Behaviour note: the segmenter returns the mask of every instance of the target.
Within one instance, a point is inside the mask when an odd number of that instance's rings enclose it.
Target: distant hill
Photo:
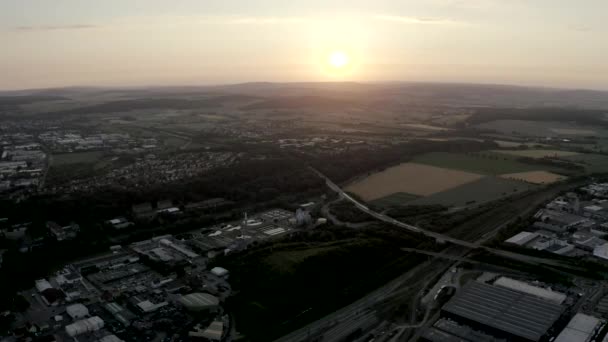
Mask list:
[[[317,96],[285,96],[283,97],[277,97],[261,101],[242,107],[242,109],[247,110],[270,109],[294,109],[301,108],[323,110],[335,110],[346,109],[356,107],[362,107],[360,102],[336,98]]]
[[[336,82],[306,82],[284,83],[257,82],[227,85],[207,86],[152,87],[130,88],[103,88],[81,87],[31,90],[0,93],[7,96],[25,95],[34,96],[54,96],[80,98],[126,99],[136,101],[132,103],[117,103],[113,105],[125,105],[137,108],[149,108],[153,105],[169,106],[179,108],[205,107],[219,105],[201,99],[193,100],[194,97],[214,97],[235,95],[252,97],[251,102],[259,98],[260,102],[244,109],[294,108],[296,106],[307,106],[313,108],[337,108],[341,105],[345,106],[358,105],[363,102],[369,105],[374,104],[393,109],[405,104],[456,107],[489,107],[522,108],[560,107],[595,109],[608,109],[608,92],[591,90],[574,90],[550,88],[542,88],[502,85],[443,83],[390,82],[378,83]],[[136,102],[142,99],[152,102],[148,105]],[[223,104],[230,102],[227,97]],[[250,99],[240,98],[245,102]]]
[[[85,114],[97,114],[123,112],[135,110],[156,109],[173,109],[182,110],[202,108],[219,108],[226,104],[243,103],[248,103],[259,99],[259,98],[247,95],[223,95],[214,97],[187,99],[189,98],[143,98],[109,101],[104,103],[58,111],[50,112],[48,114],[60,115]]]
[[[11,96],[0,96],[0,106],[12,106],[28,104],[32,103],[41,102],[56,101],[69,100],[69,98],[58,96],[31,95],[15,95]]]

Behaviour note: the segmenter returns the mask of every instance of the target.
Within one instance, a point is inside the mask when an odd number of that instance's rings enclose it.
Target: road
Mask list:
[[[377,290],[349,305],[277,340],[274,342],[327,341],[336,341],[363,325],[371,324],[377,318],[369,308],[376,304],[381,303],[388,298],[394,297],[400,288],[407,287],[410,279],[419,272],[411,270]],[[484,242],[503,227],[504,223],[474,242],[465,241],[402,222],[381,213],[375,212],[349,195],[319,171],[311,169],[325,180],[328,187],[339,194],[341,198],[349,201],[360,210],[379,220],[409,231],[425,235],[441,242],[449,242],[455,245],[439,253],[426,252],[429,256],[441,259],[452,259],[457,263],[462,261],[471,262],[463,257],[472,250],[484,250],[499,256],[533,264],[540,264],[575,269],[575,267],[553,260],[528,256],[483,246]],[[399,326],[399,332],[395,337],[401,336],[403,332],[409,328],[416,328],[424,326],[430,321],[429,316],[432,305],[428,305],[422,322]],[[451,255],[446,251],[458,249],[458,245],[466,248],[457,255]],[[432,264],[428,261],[416,267],[424,269]],[[445,273],[450,267],[440,271]],[[364,316],[361,320],[360,315]]]
[[[372,306],[383,301],[397,290],[418,280],[423,275],[429,273],[430,262],[427,261],[417,266],[416,270],[412,270],[403,274],[385,285],[355,302],[332,313],[318,320],[275,341],[276,342],[315,341],[333,341],[326,338],[324,334],[334,331],[330,336],[335,334],[335,330],[337,326],[342,325],[344,328],[337,328],[341,331],[345,331],[347,325],[352,327],[360,322],[359,316],[362,314],[367,314]],[[367,324],[372,317],[366,315],[365,322]]]
[[[487,239],[478,240],[476,243],[454,238],[444,234],[434,232],[426,229],[402,222],[381,213],[372,210],[351,196],[327,177],[316,169],[311,169],[318,175],[325,180],[328,187],[345,199],[349,201],[360,210],[379,220],[415,233],[419,233],[443,243],[448,242],[453,244],[471,249],[479,249],[506,258],[535,265],[539,264],[544,265],[565,268],[575,270],[581,269],[552,259],[541,258],[502,250],[485,246],[481,243]]]

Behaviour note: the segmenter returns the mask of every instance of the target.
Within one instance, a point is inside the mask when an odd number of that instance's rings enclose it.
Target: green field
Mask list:
[[[566,171],[559,168],[542,165],[527,164],[517,161],[517,157],[487,151],[465,154],[438,152],[425,154],[414,158],[412,162],[439,167],[459,170],[488,175],[496,175],[521,172],[542,170],[558,172],[558,173]]]
[[[589,173],[603,173],[608,172],[608,155],[594,154],[579,154],[577,155],[562,157],[561,159],[569,160],[580,164],[584,166]]]
[[[370,203],[382,207],[387,207],[404,205],[406,203],[420,198],[420,196],[412,194],[402,192],[398,192],[381,198],[373,201]]]
[[[553,121],[539,121],[517,120],[494,120],[477,125],[476,127],[487,130],[493,130],[502,134],[512,136],[552,137],[562,136],[565,137],[604,136],[608,135],[608,131],[602,128],[578,125],[573,123]]]
[[[426,197],[417,199],[406,204],[411,205],[422,205],[437,204],[447,206],[454,206],[458,207],[485,203],[507,197],[517,193],[530,190],[538,186],[514,180],[500,178],[491,176],[487,176],[478,180]]]
[[[52,154],[52,162],[51,166],[59,166],[75,164],[81,164],[94,163],[100,160],[104,156],[104,152],[100,151],[93,151],[89,152],[76,152],[72,153]]]

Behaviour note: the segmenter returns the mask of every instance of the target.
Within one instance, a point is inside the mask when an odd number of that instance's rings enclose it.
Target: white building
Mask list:
[[[495,281],[494,284],[495,285],[507,288],[539,297],[558,304],[562,304],[567,297],[565,294],[548,289],[536,286],[520,281],[505,277],[501,277]]]
[[[531,232],[523,231],[513,236],[505,241],[507,243],[516,244],[514,245],[522,246],[526,244],[534,239],[539,236],[539,234]]]
[[[69,336],[74,337],[81,334],[101,330],[104,326],[104,322],[99,316],[95,316],[90,318],[77,321],[65,327],[66,332]]]
[[[567,326],[557,337],[554,342],[589,342],[599,330],[603,324],[601,320],[595,317],[579,313],[577,313],[570,321]]]
[[[66,311],[69,316],[74,320],[77,320],[82,319],[88,316],[89,312],[87,308],[83,304],[77,303],[79,304],[74,304],[66,307]]]
[[[597,247],[593,250],[593,255],[599,258],[606,259],[608,259],[608,243],[607,243]]]
[[[211,273],[219,277],[223,277],[229,274],[229,271],[221,267],[214,267],[211,271]]]

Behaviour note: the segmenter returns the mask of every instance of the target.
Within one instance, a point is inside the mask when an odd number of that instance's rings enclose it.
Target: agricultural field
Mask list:
[[[74,164],[81,164],[96,163],[104,156],[104,152],[100,151],[92,151],[90,152],[77,152],[71,153],[53,154],[51,157],[51,166],[60,166]]]
[[[405,163],[371,175],[346,187],[346,190],[354,193],[366,201],[372,201],[396,193],[404,192],[404,193],[422,196],[427,196],[439,192],[467,183],[474,181],[482,177],[482,175],[463,171],[455,170],[415,163]]]
[[[580,154],[576,152],[557,150],[552,150],[532,149],[529,150],[493,150],[493,152],[521,157],[536,158],[542,158],[551,157],[556,158],[572,156]]]
[[[416,199],[407,203],[409,205],[424,205],[437,204],[452,207],[461,207],[474,204],[480,204],[504,198],[517,193],[523,192],[537,188],[537,186],[520,181],[491,176],[487,176],[478,180],[441,192],[432,195],[427,197]]]
[[[488,152],[471,153],[465,154],[437,152],[438,153],[430,153],[415,157],[412,162],[443,168],[458,170],[487,175],[499,175],[507,173],[513,173],[531,171],[536,171],[540,169],[552,169],[545,166],[527,164],[517,161],[517,157],[488,151]],[[560,171],[557,167],[555,171]]]
[[[608,136],[608,132],[604,129],[584,126],[563,122],[545,121],[511,120],[496,120],[475,125],[475,127],[486,130],[492,130],[502,134],[514,136],[550,137],[559,137],[557,136],[570,137],[601,136]]]
[[[519,180],[535,184],[550,184],[559,181],[567,179],[567,177],[549,172],[545,171],[532,171],[528,172],[525,172],[506,174],[500,176],[507,179],[512,179]]]
[[[422,197],[415,195],[411,194],[402,192],[397,192],[399,193],[394,193],[384,197],[378,199],[373,201],[372,204],[382,207],[386,207],[397,206],[413,201]]]
[[[512,141],[498,140],[493,141],[500,147],[503,148],[515,148],[523,146],[526,146],[532,148],[540,148],[548,146],[549,145],[539,143],[531,142],[518,142]]]
[[[608,172],[608,155],[596,154],[576,154],[578,155],[567,156],[561,159],[568,160],[579,164],[584,166],[589,173],[603,173]]]

